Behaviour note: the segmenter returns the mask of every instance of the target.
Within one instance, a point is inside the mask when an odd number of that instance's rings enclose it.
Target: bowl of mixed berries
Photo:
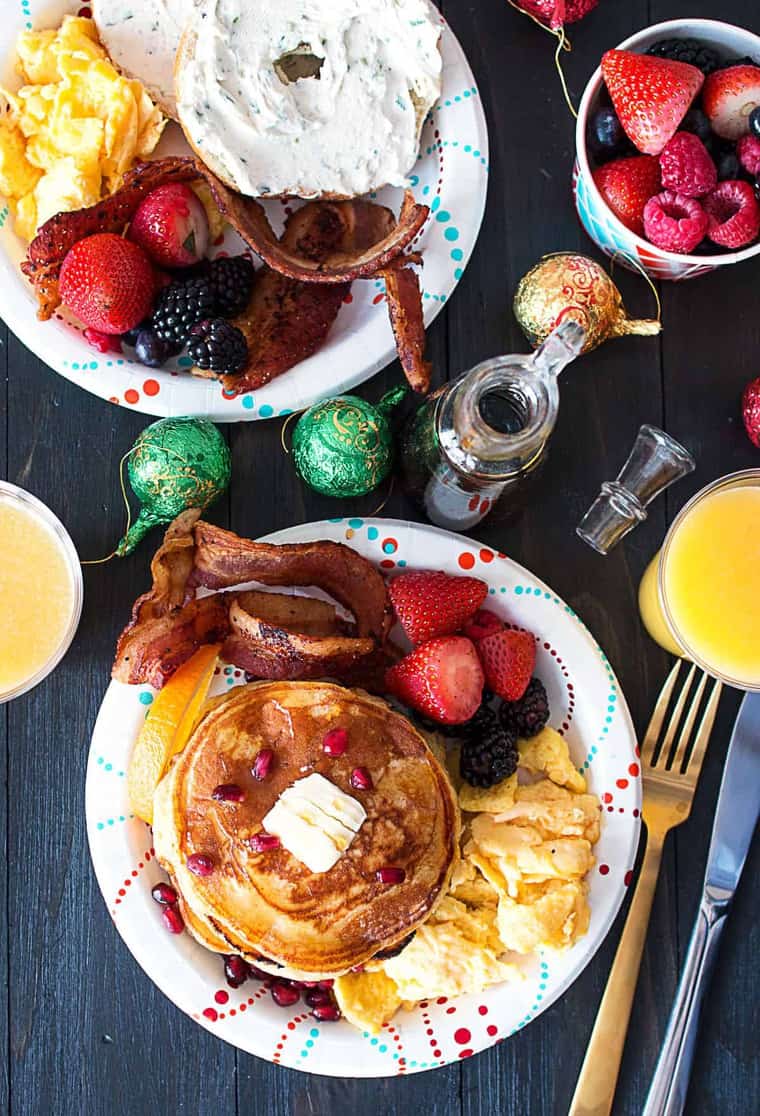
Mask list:
[[[718,21],[689,19],[663,22],[638,33],[605,54],[585,90],[578,114],[573,188],[578,215],[588,234],[604,252],[659,279],[687,279],[760,253],[760,36]]]

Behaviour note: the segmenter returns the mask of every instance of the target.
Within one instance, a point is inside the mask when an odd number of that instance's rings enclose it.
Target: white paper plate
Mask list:
[[[14,233],[7,207],[0,196],[0,282],[3,292],[0,313],[20,340],[55,371],[101,398],[155,416],[202,415],[220,422],[285,415],[347,390],[369,378],[395,358],[396,352],[380,280],[357,280],[321,350],[265,387],[235,399],[226,398],[219,383],[195,378],[182,369],[182,357],[163,370],[152,370],[126,357],[103,356],[89,346],[74,322],[58,315],[46,323],[39,323],[32,288],[17,268],[26,248]],[[431,207],[431,215],[414,245],[424,253],[422,279],[425,323],[429,325],[451,294],[472,252],[482,220],[488,176],[488,139],[485,119],[474,78],[462,50],[448,26],[442,20],[443,93],[423,129],[421,155],[409,180],[417,200]],[[0,80],[14,88],[19,83],[14,71],[14,45],[20,30],[58,25],[64,13],[90,12],[74,0],[3,0],[3,18],[0,22]],[[176,125],[170,124],[156,154],[189,152]],[[286,212],[284,202],[265,202],[272,223],[279,232]],[[376,197],[398,213],[402,191],[386,187]],[[232,231],[214,252],[240,253],[244,246]]]
[[[250,981],[234,992],[225,985],[222,959],[200,947],[187,933],[174,937],[165,930],[149,890],[164,875],[153,858],[150,829],[130,814],[124,778],[134,741],[153,697],[151,688],[110,682],[93,733],[87,773],[86,814],[90,848],[96,874],[114,924],[139,964],[172,1002],[213,1033],[245,1051],[295,1069],[346,1077],[374,1077],[416,1072],[454,1062],[505,1039],[536,1017],[563,993],[592,958],[617,913],[629,881],[639,839],[641,792],[635,736],[626,703],[605,655],[576,615],[547,587],[515,562],[470,540],[431,528],[393,520],[328,520],[291,528],[267,537],[269,541],[286,542],[332,539],[348,543],[383,568],[436,568],[452,573],[471,572],[489,583],[489,607],[536,634],[538,642],[537,672],[547,687],[552,715],[550,723],[567,737],[574,760],[603,804],[603,827],[590,880],[590,931],[569,952],[536,956],[526,965],[524,981],[494,986],[482,994],[422,1003],[413,1012],[400,1012],[378,1038],[363,1034],[347,1023],[317,1024],[300,1004],[289,1011],[276,1006],[261,983]],[[212,691],[217,693],[244,681],[241,672],[223,665]]]

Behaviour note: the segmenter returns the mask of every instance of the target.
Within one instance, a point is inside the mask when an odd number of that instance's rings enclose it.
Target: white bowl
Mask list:
[[[725,266],[754,257],[760,253],[760,240],[741,251],[709,255],[685,255],[664,250],[636,235],[618,220],[604,201],[594,182],[586,148],[586,132],[589,115],[597,106],[599,92],[603,82],[601,68],[597,68],[586,86],[579,109],[576,130],[576,160],[573,175],[573,190],[579,218],[589,236],[608,256],[616,256],[623,264],[636,271],[635,265],[627,261],[634,260],[653,278],[676,280],[692,278]],[[654,43],[664,38],[693,38],[738,57],[747,55],[760,61],[760,36],[749,31],[720,21],[701,19],[680,19],[655,24],[631,36],[619,44],[617,49],[643,52]]]

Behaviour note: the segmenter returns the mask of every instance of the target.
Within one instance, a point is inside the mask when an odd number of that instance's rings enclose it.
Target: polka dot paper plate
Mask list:
[[[638,841],[641,794],[635,737],[627,707],[606,657],[577,616],[550,589],[509,558],[456,535],[401,521],[352,519],[306,524],[267,537],[272,542],[327,540],[345,541],[385,570],[431,567],[453,573],[470,572],[489,583],[489,607],[536,634],[538,646],[537,673],[546,685],[552,712],[551,723],[568,738],[573,759],[603,803],[603,826],[590,881],[591,922],[588,934],[566,953],[543,953],[524,964],[525,979],[452,1000],[422,1002],[411,1012],[400,1011],[378,1037],[362,1033],[346,1023],[318,1024],[301,1004],[286,1010],[275,1005],[263,984],[251,980],[235,991],[226,986],[221,958],[203,949],[186,933],[175,937],[166,931],[149,890],[164,875],[153,857],[150,828],[130,815],[124,778],[133,744],[153,696],[149,687],[110,683],[94,730],[87,772],[86,813],[91,854],[99,884],[117,930],[148,975],[174,1003],[209,1031],[247,1052],[295,1069],[346,1077],[371,1077],[412,1073],[457,1061],[509,1037],[543,1011],[567,989],[596,952],[617,913],[629,881]],[[222,664],[211,691],[217,694],[244,681],[240,671]]]
[[[122,359],[112,354],[102,355],[88,345],[74,321],[61,314],[45,324],[38,321],[32,288],[17,269],[26,248],[12,230],[13,221],[4,200],[0,195],[0,283],[4,292],[0,313],[20,340],[55,371],[103,399],[155,416],[204,415],[218,422],[265,418],[287,414],[344,391],[368,379],[395,358],[396,351],[386,309],[383,282],[374,280],[356,281],[324,345],[318,352],[262,389],[231,399],[217,382],[190,377],[183,356],[169,363],[166,370],[151,370],[130,358],[134,352],[126,349]],[[472,252],[483,216],[488,172],[488,139],[485,119],[475,80],[459,43],[442,19],[443,93],[423,127],[420,157],[408,179],[417,200],[431,207],[431,213],[414,246],[425,254],[421,277],[425,322],[429,324],[450,297]],[[20,80],[14,72],[14,44],[21,30],[57,26],[65,13],[90,12],[75,0],[4,0],[0,36],[0,83],[15,88]],[[177,124],[169,124],[156,154],[160,155],[189,152]],[[289,210],[284,201],[265,202],[269,217],[278,232]],[[213,252],[238,254],[245,246],[233,231]],[[386,187],[375,196],[398,213],[402,191]]]

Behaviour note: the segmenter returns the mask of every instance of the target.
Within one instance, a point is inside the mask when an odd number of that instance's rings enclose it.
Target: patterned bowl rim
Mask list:
[[[635,247],[649,253],[656,252],[662,259],[683,267],[691,265],[717,267],[745,260],[760,253],[760,239],[754,244],[737,252],[714,255],[686,255],[662,249],[632,232],[617,218],[602,197],[594,182],[586,148],[586,128],[590,109],[602,83],[601,64],[596,69],[587,83],[579,106],[575,136],[576,158],[585,187],[597,205],[604,210],[608,220],[617,229],[618,233],[633,242]],[[650,25],[619,43],[615,49],[628,50],[643,46],[656,37],[700,36],[709,40],[711,31],[718,30],[735,33],[737,44],[752,49],[760,55],[760,36],[747,29],[718,20],[681,18]]]

